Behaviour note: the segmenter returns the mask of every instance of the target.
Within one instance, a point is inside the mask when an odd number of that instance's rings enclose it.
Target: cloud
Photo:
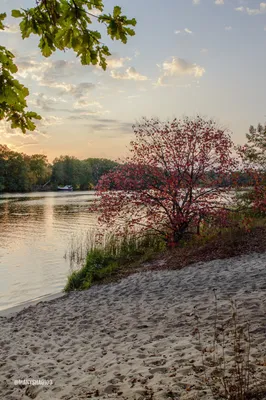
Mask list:
[[[92,101],[88,99],[84,98],[85,99],[80,99],[73,104],[71,109],[67,110],[70,115],[66,118],[73,120],[79,120],[88,119],[90,120],[95,117],[102,117],[105,115],[110,113],[110,111],[106,109],[103,109],[103,107],[100,103],[96,101]]]
[[[115,79],[122,80],[127,80],[144,81],[149,79],[145,76],[138,73],[134,67],[130,67],[124,72],[111,71],[111,77]]]
[[[128,57],[124,58],[120,58],[113,56],[107,58],[107,67],[113,69],[118,69],[124,66],[125,63],[131,60],[132,59]]]
[[[34,140],[35,140],[33,134],[26,134],[26,135],[19,129],[18,128],[14,129],[11,128],[11,123],[5,120],[1,120],[0,123],[0,137],[1,139],[5,139],[17,137],[26,138],[28,139],[29,137]]]
[[[47,96],[43,93],[35,93],[33,94],[37,97],[32,100],[31,98],[27,103],[43,110],[44,111],[48,112],[55,111],[55,104],[57,104],[61,102],[66,103],[66,100],[60,97],[55,97]]]
[[[70,120],[87,120],[85,119],[91,120],[93,117],[101,115],[102,114],[97,111],[89,111],[82,113],[78,114],[74,114],[67,117]]]
[[[190,63],[185,60],[180,58],[172,57],[172,60],[163,62],[162,66],[158,65],[162,72],[162,74],[159,78],[157,82],[157,86],[163,86],[168,84],[172,77],[176,77],[189,76],[198,77],[202,77],[205,72],[204,68],[194,63],[194,64]]]
[[[90,107],[95,107],[99,109],[100,108],[101,110],[102,106],[99,102],[93,101],[89,101],[89,100],[85,98],[82,98],[78,100],[73,104],[74,109],[79,110],[81,110],[86,109]]]
[[[15,24],[10,25],[6,26],[5,27],[5,28],[3,32],[6,33],[15,34],[20,32],[20,30],[19,25]]]
[[[230,26],[225,26],[225,31],[231,31],[232,29],[232,27]]]
[[[40,109],[45,112],[56,114],[61,113],[68,114],[67,118],[79,120],[84,119],[91,119],[91,116],[103,116],[109,113],[109,110],[104,110],[102,106],[98,101],[94,101],[86,97],[77,98],[77,99],[74,103],[63,108],[58,106],[60,102],[63,103],[68,103],[63,97],[47,96],[42,93],[34,93],[35,98],[31,98],[28,103],[32,106]],[[43,118],[42,122],[45,121],[45,126],[47,126],[47,118]],[[51,121],[55,122],[55,118]]]
[[[74,97],[78,98],[82,97],[93,89],[95,88],[95,84],[88,82],[83,82],[76,85],[72,85],[71,90],[70,88],[69,93],[73,95]]]
[[[48,138],[49,136],[47,133],[46,128],[50,126],[54,126],[63,124],[63,119],[57,116],[50,116],[48,117],[44,117],[40,120],[34,120],[35,124],[36,124],[36,128],[34,132],[27,131],[25,135],[19,128],[13,129],[11,128],[11,124],[5,120],[0,121],[0,138],[10,138],[19,137],[25,140],[30,140],[38,143],[38,137],[41,136]]]
[[[203,54],[207,54],[208,53],[208,49],[207,48],[203,48],[199,51]]]
[[[183,30],[177,30],[173,33],[177,34],[192,35],[193,33],[190,29],[186,28]]]
[[[56,116],[50,116],[48,117],[42,117],[42,120],[38,121],[37,121],[36,125],[39,127],[43,127],[55,125],[60,125],[64,123],[63,118]]]
[[[96,85],[92,83],[88,82],[82,82],[78,84],[77,85],[63,82],[49,81],[42,80],[38,83],[42,86],[53,88],[60,89],[59,94],[59,95],[64,96],[62,95],[68,94],[72,95],[77,98],[80,98],[86,96],[90,91],[96,87]]]
[[[16,62],[16,64],[18,68],[18,72],[15,74],[19,76],[19,77],[26,78],[30,77],[30,78],[34,80],[39,81],[41,80],[44,73],[51,68],[52,63],[47,61],[41,63],[33,60],[29,60],[28,58],[19,58]]]
[[[73,61],[58,60],[54,61],[44,61],[40,62],[35,60],[31,60],[27,57],[19,57],[16,61],[18,68],[17,75],[25,79],[30,78],[38,82],[53,82],[63,78],[67,78],[70,76],[75,74],[76,63]]]
[[[41,93],[35,93],[36,98],[32,100],[30,98],[29,104],[35,107],[40,109],[45,112],[62,113],[66,113],[70,115],[68,118],[73,119],[85,119],[89,116],[96,115],[100,116],[109,113],[108,109],[103,111],[102,106],[99,102],[90,100],[84,97],[79,99],[75,102],[70,107],[60,108],[55,106],[61,102],[66,103],[66,100],[61,97],[49,97]],[[46,126],[47,124],[47,118],[44,119]]]
[[[40,79],[39,84],[41,86],[58,89],[61,89],[61,92],[59,93],[64,94],[70,92],[77,86],[69,83],[61,82],[60,82],[49,80]]]
[[[130,95],[125,98],[130,100],[133,99],[138,98],[141,96],[139,95]]]
[[[235,8],[236,11],[245,13],[251,16],[262,14],[266,13],[266,4],[265,2],[261,2],[259,6],[259,8],[254,8],[252,9],[248,7],[243,7],[243,6]]]
[[[30,78],[34,80],[41,86],[50,88],[59,89],[59,95],[69,94],[75,96],[73,97],[79,98],[87,95],[89,91],[95,88],[95,84],[88,82],[82,82],[78,84],[67,83],[59,80],[63,78],[68,78],[72,75],[76,73],[77,64],[73,61],[58,60],[54,61],[48,61],[40,62],[23,57],[18,59],[17,62],[18,70],[17,75],[23,79]]]
[[[200,4],[200,0],[194,0],[192,1],[193,5],[199,5]]]
[[[76,62],[72,61],[60,60],[55,60],[57,61],[52,61],[49,70],[50,71],[46,70],[44,74],[44,79],[56,80],[69,77],[70,76],[75,74],[77,66],[79,66]]]
[[[218,5],[224,5],[224,0],[215,0],[215,4]]]
[[[73,110],[73,114],[68,117],[68,119],[73,120],[95,120],[96,117],[105,116],[103,115],[108,114],[111,112],[108,110],[101,110],[97,109],[99,110],[89,110],[83,111],[81,112],[77,110]]]
[[[115,119],[95,118],[94,122],[91,124],[87,124],[86,126],[96,132],[102,132],[111,131],[115,132],[115,136],[117,136],[122,133],[133,133],[133,132],[132,128],[133,124],[132,122],[123,122]]]
[[[98,16],[102,14],[102,11],[96,8],[92,8],[90,11],[90,13],[96,16]]]

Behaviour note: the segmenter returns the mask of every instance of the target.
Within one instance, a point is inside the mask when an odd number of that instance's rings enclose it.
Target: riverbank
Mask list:
[[[253,223],[249,230],[242,228],[231,228],[218,232],[213,231],[210,235],[195,236],[189,240],[185,241],[175,248],[168,250],[166,248],[160,249],[159,243],[153,242],[134,251],[134,246],[125,246],[129,249],[120,256],[119,245],[117,249],[118,256],[114,257],[110,256],[107,247],[105,252],[93,252],[89,253],[91,262],[88,262],[88,257],[84,263],[84,267],[71,274],[65,287],[65,291],[76,290],[81,290],[85,288],[88,281],[90,270],[92,274],[91,284],[105,284],[118,281],[135,273],[148,271],[169,270],[181,269],[194,263],[203,262],[219,259],[225,259],[255,252],[260,253],[266,252],[266,221],[263,219],[254,219]],[[99,269],[99,262],[102,257],[108,264]],[[95,265],[98,264],[98,268],[95,274]]]
[[[5,400],[26,399],[80,400],[89,398],[130,400],[143,399],[211,399],[212,395],[204,383],[201,369],[202,355],[198,348],[198,340],[193,334],[195,327],[195,311],[200,317],[201,340],[206,343],[211,339],[213,331],[213,317],[215,313],[214,288],[218,299],[218,315],[223,320],[230,316],[230,299],[236,299],[240,322],[250,321],[251,346],[250,357],[258,378],[266,383],[265,360],[266,268],[266,254],[253,253],[228,259],[197,263],[180,270],[149,271],[132,275],[116,283],[92,287],[87,291],[71,293],[65,297],[33,306],[9,318],[1,318],[0,335],[1,339],[0,394]],[[54,384],[47,386],[14,385],[14,379],[37,379],[52,380]]]

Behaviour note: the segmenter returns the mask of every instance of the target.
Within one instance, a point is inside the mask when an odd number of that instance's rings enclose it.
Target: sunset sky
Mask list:
[[[27,8],[34,4],[34,0],[1,0],[0,13],[7,11],[9,15],[7,22],[9,28],[1,34],[1,44],[14,52],[19,70],[17,74],[19,80],[29,88],[28,104],[30,109],[39,113],[44,117],[36,132],[24,135],[18,131],[11,130],[7,123],[0,124],[0,143],[9,145],[12,149],[30,154],[37,153],[47,154],[51,162],[56,156],[67,154],[80,158],[103,157],[115,159],[125,154],[126,148],[132,138],[132,124],[144,116],[149,117],[156,116],[162,119],[198,114],[216,119],[219,123],[232,131],[235,143],[243,143],[250,124],[264,123],[266,119],[266,82],[265,78],[266,64],[266,2],[252,0],[105,0],[105,12],[112,11],[113,5],[121,5],[124,15],[137,18],[136,34],[126,45],[109,40],[104,33],[104,26],[99,27],[103,34],[103,40],[109,47],[112,53],[107,71],[102,71],[99,67],[81,66],[73,51],[58,52],[49,58],[42,57],[38,48],[38,36],[22,40],[17,27],[18,20],[9,17],[12,8]]]

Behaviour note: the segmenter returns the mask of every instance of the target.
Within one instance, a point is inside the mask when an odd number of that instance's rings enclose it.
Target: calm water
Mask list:
[[[63,257],[70,242],[71,235],[79,235],[96,225],[96,216],[89,212],[89,203],[94,197],[94,192],[48,192],[46,193],[16,194],[0,195],[0,310],[5,309],[42,296],[60,292],[64,286],[69,272],[69,262]]]

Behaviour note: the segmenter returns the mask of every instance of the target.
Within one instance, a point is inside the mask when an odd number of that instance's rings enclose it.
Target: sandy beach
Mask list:
[[[42,302],[14,315],[0,318],[0,400],[17,400],[36,399],[40,400],[119,399],[137,400],[152,399],[212,399],[211,391],[204,385],[201,368],[202,360],[197,338],[192,334],[195,327],[195,313],[200,316],[199,323],[202,341],[207,343],[211,341],[215,311],[214,288],[218,299],[218,315],[223,320],[230,317],[230,299],[236,300],[240,322],[250,321],[251,345],[251,362],[257,365],[257,378],[266,383],[266,336],[266,254],[253,254],[228,259],[200,263],[178,270],[137,273],[117,283],[93,287],[87,291],[73,293],[49,302]],[[14,379],[35,379],[52,380],[53,384],[48,386],[14,385]]]

